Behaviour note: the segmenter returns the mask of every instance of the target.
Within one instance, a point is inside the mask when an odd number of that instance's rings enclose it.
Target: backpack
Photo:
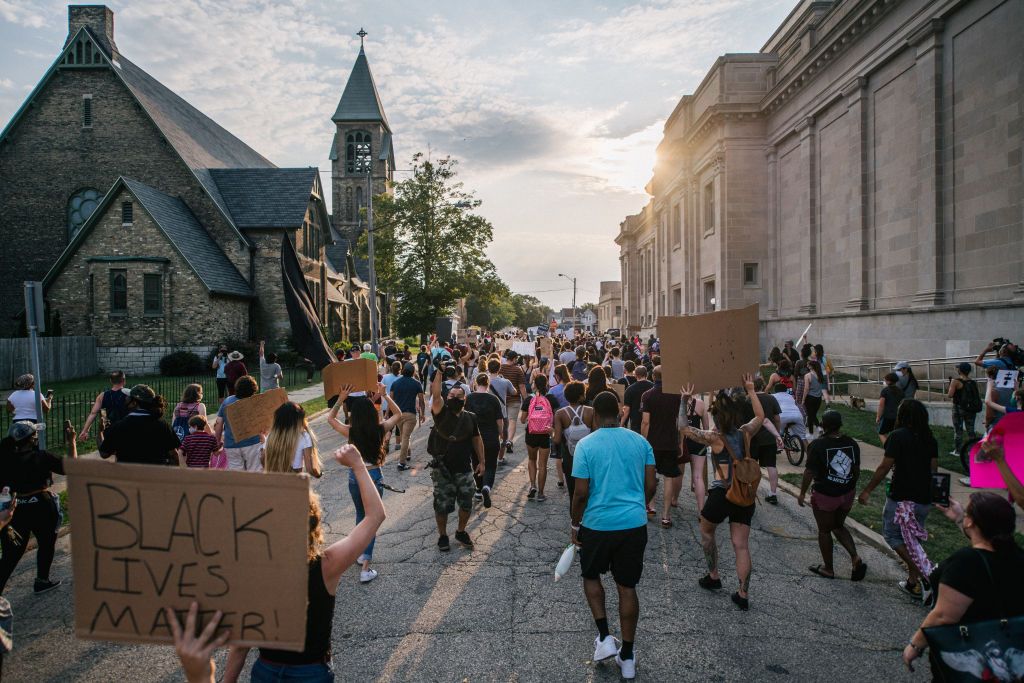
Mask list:
[[[726,495],[728,501],[740,506],[747,507],[756,504],[756,493],[762,476],[760,466],[758,461],[750,457],[749,438],[744,431],[745,451],[743,459],[738,459],[729,441],[722,434],[722,441],[732,460],[733,470],[731,483]],[[716,470],[718,466],[716,462]]]
[[[547,397],[538,394],[534,396],[529,405],[529,413],[527,425],[528,434],[549,435],[552,431],[554,414]]]
[[[104,391],[101,403],[101,409],[106,411],[106,416],[108,424],[113,424],[121,420],[127,413],[128,393],[123,390],[111,390],[109,389]]]
[[[982,403],[976,381],[971,378],[966,380],[961,380],[963,385],[957,395],[957,405],[963,413],[975,414],[981,411],[982,407]]]
[[[588,365],[586,361],[582,360],[578,360],[573,363],[571,373],[574,380],[581,381],[585,381],[587,377],[587,373]]]
[[[563,433],[570,456],[574,455],[577,444],[581,440],[591,432],[590,428],[586,426],[581,417],[582,406],[579,410],[569,409],[573,416],[570,426],[565,429]]]
[[[179,441],[180,444],[189,433],[189,421],[191,417],[198,414],[197,404],[194,404],[186,409],[186,414],[182,415],[180,410],[175,410],[175,416],[171,426]]]

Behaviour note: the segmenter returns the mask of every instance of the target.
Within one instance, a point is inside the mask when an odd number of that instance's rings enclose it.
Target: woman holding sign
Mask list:
[[[349,406],[349,419],[347,425],[337,419],[338,407],[346,401],[353,387],[345,384],[340,390],[338,402],[328,416],[328,424],[357,448],[374,483],[379,498],[383,491],[381,467],[387,452],[386,436],[398,424],[402,411],[390,394],[384,391],[383,385],[379,385],[379,391],[387,402],[390,416],[387,420],[381,420],[380,412],[366,397],[354,397]],[[368,583],[378,577],[378,572],[370,567],[376,538],[372,536],[358,560],[361,565],[360,583]],[[349,490],[356,512],[356,524],[361,523],[366,515],[363,492],[353,473],[349,474]]]

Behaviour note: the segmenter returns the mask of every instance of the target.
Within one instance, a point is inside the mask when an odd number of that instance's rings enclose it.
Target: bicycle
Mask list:
[[[805,454],[805,445],[802,439],[790,432],[790,424],[787,424],[780,435],[783,442],[783,449],[785,450],[787,459],[793,466],[798,466],[802,464]]]

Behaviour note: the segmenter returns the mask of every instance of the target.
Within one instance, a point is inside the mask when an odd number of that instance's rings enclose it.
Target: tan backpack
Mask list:
[[[746,507],[756,504],[756,495],[762,475],[758,461],[750,457],[750,437],[744,432],[745,453],[742,459],[737,458],[735,453],[728,440],[722,434],[722,440],[725,447],[732,459],[733,469],[733,474],[730,486],[726,494],[726,499],[736,505]]]

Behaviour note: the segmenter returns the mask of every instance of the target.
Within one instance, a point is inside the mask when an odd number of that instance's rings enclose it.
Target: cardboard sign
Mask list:
[[[461,329],[457,331],[457,338],[456,340],[458,345],[464,345],[468,343],[468,334],[466,330]]]
[[[1024,481],[1024,412],[1006,413],[991,430],[989,437],[1002,444],[1007,465],[1019,480]],[[972,447],[970,454],[970,484],[972,488],[993,488],[1004,489],[1008,488],[995,463],[989,460],[978,461],[977,457],[981,450],[980,441]]]
[[[624,400],[624,394],[626,387],[616,382],[608,385],[608,386],[617,396],[621,405]]]
[[[200,620],[204,625],[218,609],[224,612],[220,628],[231,632],[231,643],[302,651],[305,642],[307,591],[307,558],[309,503],[308,479],[291,474],[262,474],[221,470],[201,470],[66,459],[69,506],[75,510],[75,523],[71,525],[75,627],[78,638],[141,643],[173,642],[164,607],[175,609],[182,623],[192,601],[198,602]]]
[[[512,346],[512,350],[522,356],[536,356],[536,347],[533,342],[519,341],[515,341]]]
[[[353,385],[355,391],[375,392],[378,384],[377,377],[377,366],[372,360],[360,358],[331,364],[325,367],[320,374],[323,380],[325,398],[329,399],[338,395],[342,386]]]
[[[282,405],[288,401],[288,395],[286,389],[278,388],[251,397],[239,400],[229,405],[226,410],[226,414],[235,442],[258,436],[262,433],[269,432],[273,424],[274,412]]]
[[[540,353],[542,357],[553,358],[553,340],[549,337],[543,337],[539,339],[540,343]]]
[[[513,348],[513,341],[508,339],[499,339],[501,338],[495,340],[495,349],[499,354],[503,354],[505,351]]]
[[[995,389],[1003,389],[1014,390],[1016,386],[1018,374],[1018,370],[999,370],[996,375],[995,382]]]
[[[743,373],[756,373],[759,365],[759,328],[758,305],[741,309],[727,310],[692,316],[660,316],[657,322],[658,334],[661,344],[662,376],[665,393],[678,393],[683,385],[693,384],[699,393],[740,385]]]

